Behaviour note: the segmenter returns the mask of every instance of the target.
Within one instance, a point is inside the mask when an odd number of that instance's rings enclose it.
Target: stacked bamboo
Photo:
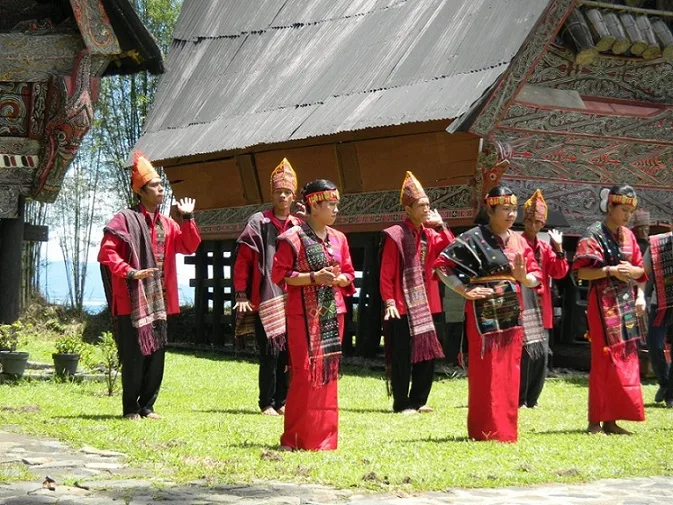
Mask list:
[[[577,51],[575,61],[578,65],[589,65],[595,61],[599,53],[611,52],[616,55],[636,56],[648,60],[663,58],[668,61],[673,61],[673,33],[666,19],[673,19],[673,0],[657,0],[657,7],[663,10],[655,11],[640,8],[645,3],[641,0],[625,0],[623,5],[614,4],[610,1],[597,2],[588,0],[578,2],[586,7],[582,10],[575,8],[566,21],[563,33],[564,39],[571,42]]]

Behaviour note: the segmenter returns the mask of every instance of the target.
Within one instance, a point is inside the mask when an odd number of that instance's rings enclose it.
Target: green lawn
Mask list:
[[[423,490],[444,490],[451,487],[487,487],[548,482],[575,482],[601,478],[673,474],[673,411],[648,404],[656,391],[653,385],[644,386],[648,420],[644,423],[622,423],[637,433],[633,437],[586,436],[586,380],[548,380],[538,409],[521,411],[518,444],[466,441],[466,379],[437,380],[429,401],[437,409],[436,413],[413,416],[392,415],[381,375],[349,367],[340,381],[340,448],[334,452],[313,453],[305,452],[285,453],[275,452],[282,429],[282,418],[262,417],[257,410],[257,365],[217,355],[170,352],[168,356],[164,385],[156,408],[165,418],[160,421],[127,422],[120,419],[120,396],[106,397],[104,383],[79,384],[32,381],[0,386],[0,426],[15,425],[24,432],[55,437],[78,447],[85,444],[128,453],[131,465],[179,482],[205,478],[213,483],[244,483],[259,479],[318,483],[349,488]],[[46,360],[52,350],[46,343],[31,344],[32,358]]]

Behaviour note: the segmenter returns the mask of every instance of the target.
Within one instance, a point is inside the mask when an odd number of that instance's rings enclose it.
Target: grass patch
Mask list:
[[[392,415],[381,374],[346,368],[340,383],[340,445],[337,452],[275,452],[282,429],[282,418],[260,416],[257,409],[257,366],[253,363],[206,353],[168,352],[164,385],[156,408],[165,418],[161,421],[126,422],[120,419],[121,396],[106,397],[105,384],[29,381],[0,386],[0,425],[15,425],[27,433],[55,437],[76,447],[86,445],[128,453],[130,464],[180,483],[202,478],[213,484],[248,483],[256,479],[320,483],[337,487],[382,490],[443,490],[453,487],[489,487],[554,482],[580,482],[601,478],[658,475],[672,475],[673,427],[670,410],[648,405],[646,423],[622,423],[637,434],[632,437],[585,436],[587,395],[586,380],[549,380],[541,398],[541,409],[520,411],[520,440],[516,445],[466,440],[467,386],[466,379],[448,379],[436,381],[429,401],[437,410],[434,414],[411,416]],[[29,346],[30,355],[43,356],[49,344],[34,342]],[[16,480],[10,467],[0,465],[0,479]],[[644,389],[645,399],[651,399],[657,387],[648,384]]]

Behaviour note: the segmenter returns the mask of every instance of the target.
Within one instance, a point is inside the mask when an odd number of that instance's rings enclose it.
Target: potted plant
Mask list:
[[[72,376],[76,374],[79,362],[85,350],[85,344],[80,333],[68,333],[58,338],[55,343],[56,352],[52,354],[54,365],[56,375],[61,378]]]
[[[0,325],[0,363],[2,366],[2,373],[16,377],[20,377],[24,374],[29,356],[28,352],[17,351],[17,349],[26,344],[28,335],[32,328],[31,324],[24,324],[19,321],[11,324]]]

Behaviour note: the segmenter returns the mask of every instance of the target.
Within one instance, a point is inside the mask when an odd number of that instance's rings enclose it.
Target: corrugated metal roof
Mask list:
[[[285,141],[374,127],[441,119],[451,119],[465,112],[503,72],[546,6],[547,0],[333,0],[185,0],[167,64],[169,70],[162,79],[154,106],[137,147],[156,160],[201,153],[238,149],[265,143]]]

